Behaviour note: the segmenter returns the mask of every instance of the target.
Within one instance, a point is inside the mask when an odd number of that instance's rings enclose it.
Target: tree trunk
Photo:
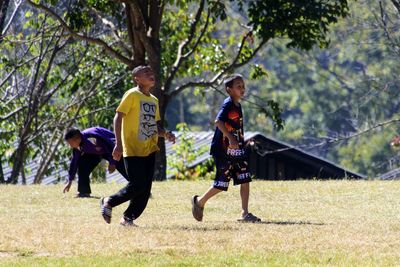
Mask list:
[[[167,162],[166,158],[165,139],[163,138],[159,138],[158,145],[160,149],[156,156],[155,170],[154,177],[155,180],[160,181],[166,180],[166,168]],[[165,119],[165,112],[167,105],[168,101],[166,101],[166,96],[163,94],[158,94],[159,96],[156,95],[159,100],[159,104],[161,121],[161,125],[165,126],[164,125]]]
[[[0,43],[2,42],[3,38],[3,30],[7,13],[7,11],[9,4],[9,0],[0,0]]]
[[[3,169],[2,164],[2,160],[0,156],[0,184],[4,184],[5,182]]]
[[[184,123],[185,122],[184,105],[184,99],[183,94],[181,94],[178,96],[179,110],[179,121],[180,123]]]
[[[166,180],[166,163],[167,165],[166,156],[165,142],[164,138],[159,138],[158,145],[160,149],[160,150],[156,155],[155,169],[154,176],[154,180],[158,181],[162,181]]]
[[[55,154],[58,150],[58,148],[63,139],[63,135],[61,133],[55,143],[51,142],[52,143],[48,144],[49,148],[46,152],[48,152],[46,154],[42,156],[38,170],[34,178],[33,184],[40,184],[42,181],[44,177],[45,173],[48,169],[51,163],[54,158]]]
[[[159,104],[161,121],[161,125],[165,126],[165,113],[168,102],[168,98],[161,84],[161,43],[158,37],[158,33],[153,32],[150,38],[152,50],[148,51],[149,64],[155,74],[155,86],[153,90],[153,94],[158,98]],[[158,181],[166,180],[166,167],[167,163],[166,159],[165,140],[164,138],[159,138],[158,145],[160,149],[156,156],[155,168],[154,179]]]
[[[22,138],[17,149],[15,152],[15,157],[13,161],[13,166],[11,174],[7,181],[7,183],[16,184],[18,183],[18,177],[21,171],[21,169],[23,166],[23,162],[25,150],[25,144]]]
[[[26,185],[26,177],[24,168],[22,166],[21,171],[22,184],[25,185]]]

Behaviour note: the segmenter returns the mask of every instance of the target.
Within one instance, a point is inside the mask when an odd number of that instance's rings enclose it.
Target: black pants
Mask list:
[[[78,165],[78,192],[81,194],[89,194],[91,193],[90,182],[89,176],[97,165],[100,163],[103,157],[99,155],[88,154],[84,154],[79,158]],[[122,159],[116,164],[116,168],[120,174],[128,180],[128,176],[125,167],[124,162]]]
[[[124,157],[124,161],[129,178],[128,184],[117,193],[109,197],[108,204],[112,207],[117,206],[129,200],[130,202],[128,207],[124,213],[124,217],[130,219],[137,219],[142,213],[147,205],[150,196],[154,172],[155,156],[155,152],[146,157]]]

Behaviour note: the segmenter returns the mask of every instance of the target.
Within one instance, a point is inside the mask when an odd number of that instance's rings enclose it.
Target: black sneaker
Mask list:
[[[128,218],[124,217],[122,217],[120,221],[120,225],[124,226],[125,227],[138,227],[136,226],[138,225],[134,224],[133,219]]]
[[[74,197],[79,198],[90,198],[90,193],[79,193]]]

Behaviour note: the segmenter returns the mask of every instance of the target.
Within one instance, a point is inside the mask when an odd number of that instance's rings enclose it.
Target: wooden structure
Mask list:
[[[250,163],[251,171],[258,179],[273,180],[317,179],[340,179],[344,178],[355,179],[363,179],[363,175],[350,171],[327,160],[311,154],[300,149],[292,146],[285,143],[263,135],[259,133],[252,133],[246,136],[246,141],[251,144]]]

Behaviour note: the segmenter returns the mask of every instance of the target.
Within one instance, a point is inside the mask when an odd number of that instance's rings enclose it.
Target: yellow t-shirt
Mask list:
[[[134,156],[147,156],[152,153],[159,150],[157,143],[158,141],[158,136],[157,123],[160,119],[158,100],[155,96],[152,95],[148,96],[139,91],[140,90],[136,87],[127,91],[124,95],[116,111],[125,114],[122,120],[121,139],[122,137],[123,153],[123,157]]]

